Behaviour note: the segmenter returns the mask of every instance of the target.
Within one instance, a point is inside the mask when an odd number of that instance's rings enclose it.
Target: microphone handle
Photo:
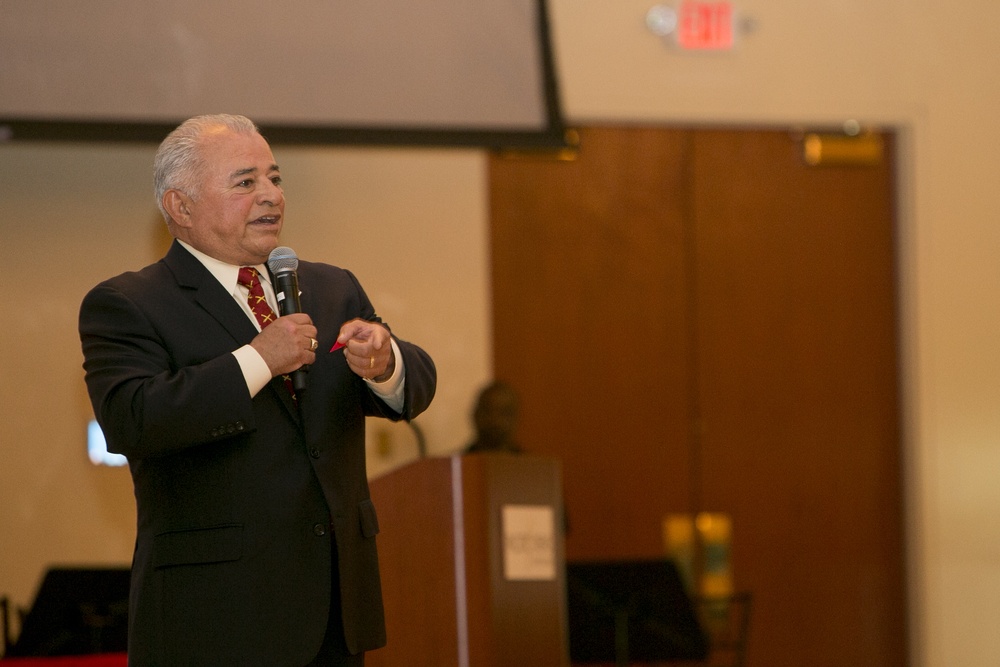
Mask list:
[[[292,270],[279,272],[274,274],[274,280],[275,292],[278,303],[278,309],[281,316],[302,312],[300,300],[297,273]],[[304,365],[291,373],[293,387],[296,392],[300,392],[306,388],[306,373],[308,369],[308,365]]]

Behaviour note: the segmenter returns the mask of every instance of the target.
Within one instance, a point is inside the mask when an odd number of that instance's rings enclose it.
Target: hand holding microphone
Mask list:
[[[291,248],[280,246],[272,250],[266,262],[274,280],[274,289],[278,304],[279,316],[302,313],[297,275],[298,261],[297,255]],[[291,373],[293,385],[296,392],[302,391],[306,385],[306,373],[309,367],[304,365]],[[316,339],[313,337],[310,351],[315,352],[317,345]]]

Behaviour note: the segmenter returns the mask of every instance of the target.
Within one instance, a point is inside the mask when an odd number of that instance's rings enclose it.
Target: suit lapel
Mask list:
[[[242,345],[248,343],[257,333],[256,329],[233,298],[204,266],[201,262],[179,244],[175,240],[163,261],[173,274],[178,286],[192,295],[192,299],[212,317],[233,337],[234,341]]]
[[[246,345],[257,335],[258,331],[247,315],[201,262],[175,240],[163,260],[174,276],[180,288],[191,291],[194,301],[219,323],[222,328],[231,335],[236,345]],[[285,388],[283,379],[279,376],[270,381],[267,390],[274,391],[291,415],[298,421],[300,417],[299,409]]]

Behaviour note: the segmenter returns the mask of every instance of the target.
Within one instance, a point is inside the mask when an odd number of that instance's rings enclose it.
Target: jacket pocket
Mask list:
[[[367,538],[373,537],[379,533],[379,527],[374,504],[370,499],[366,499],[359,504],[360,526],[362,535]]]
[[[243,524],[233,524],[164,533],[155,536],[153,543],[153,565],[157,568],[180,565],[234,561],[241,557],[243,548]]]

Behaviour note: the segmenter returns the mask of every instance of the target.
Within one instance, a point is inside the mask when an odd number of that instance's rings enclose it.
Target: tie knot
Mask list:
[[[248,288],[252,288],[257,280],[257,273],[255,268],[251,267],[242,267],[239,269],[238,280],[239,284]]]

